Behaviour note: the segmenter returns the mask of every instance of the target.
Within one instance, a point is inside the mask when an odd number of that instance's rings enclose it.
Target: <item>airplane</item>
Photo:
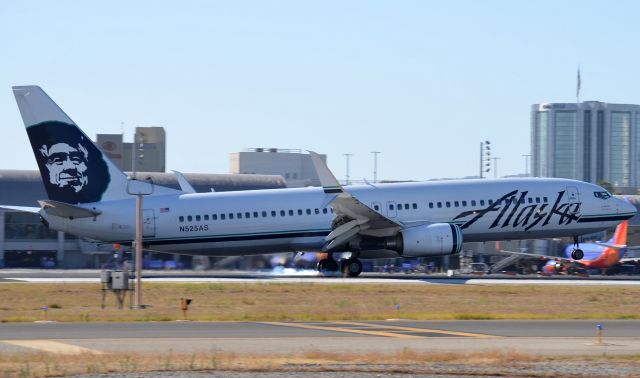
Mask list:
[[[583,243],[583,247],[584,257],[578,261],[563,257],[550,257],[546,264],[542,268],[542,272],[549,273],[573,272],[583,270],[591,271],[595,270],[599,270],[604,273],[620,264],[627,250],[637,248],[627,246],[627,239],[628,219],[617,226],[612,237],[607,242],[601,242]],[[569,246],[564,251],[568,258],[571,252]]]
[[[317,263],[318,270],[323,273],[342,272],[346,276],[357,277],[362,271],[361,258],[442,256],[458,253],[464,241],[471,242],[573,236],[575,243],[574,257],[582,258],[577,236],[604,230],[636,215],[636,207],[614,197],[600,186],[580,181],[554,178],[489,179],[341,186],[317,153],[309,152],[322,186],[316,187],[224,192],[195,193],[185,180],[180,180],[181,190],[163,187],[129,177],[115,166],[39,86],[14,86],[13,91],[49,198],[39,201],[40,207],[2,206],[6,209],[39,213],[43,223],[52,229],[107,243],[130,244],[135,238],[136,193],[145,193],[143,204],[143,246],[147,251],[216,256],[261,254],[281,252],[325,252],[327,257]],[[339,264],[332,257],[337,252],[351,252],[351,256]]]

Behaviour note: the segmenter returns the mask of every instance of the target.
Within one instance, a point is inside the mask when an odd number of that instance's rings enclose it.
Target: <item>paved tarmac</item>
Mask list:
[[[640,286],[640,276],[593,276],[589,277],[521,275],[517,276],[507,275],[473,275],[448,277],[443,274],[363,273],[360,277],[354,278],[330,277],[322,277],[315,271],[298,271],[290,269],[282,271],[254,272],[242,271],[143,271],[143,282],[177,283],[184,282],[257,283],[273,282],[284,283],[339,283],[362,284],[449,284],[484,285],[580,285],[599,286],[603,285],[630,286]],[[5,269],[0,269],[0,283],[9,282],[44,283],[98,283],[100,270],[88,270]]]
[[[640,354],[640,320],[602,322],[604,338],[600,344],[596,336],[596,322],[590,321],[415,321],[393,320],[372,322],[161,322],[139,323],[34,323],[0,324],[0,353],[7,353],[34,350],[63,354],[125,352],[218,352],[264,354],[296,354],[308,352],[393,353],[405,350],[426,351],[478,352],[490,350],[512,350],[544,355],[591,355]]]

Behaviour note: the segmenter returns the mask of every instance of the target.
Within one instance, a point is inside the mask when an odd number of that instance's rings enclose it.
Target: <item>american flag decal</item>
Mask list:
[[[165,208],[160,208],[160,213],[166,213],[170,211],[171,210],[167,207],[163,207]]]

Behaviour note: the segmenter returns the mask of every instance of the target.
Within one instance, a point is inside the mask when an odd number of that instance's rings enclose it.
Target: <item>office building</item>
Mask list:
[[[553,177],[575,179],[596,183],[606,180],[622,192],[634,192],[640,184],[640,120],[640,105],[607,103],[596,101],[586,101],[581,103],[554,103],[534,104],[531,108],[531,136],[532,174],[537,177]]]
[[[165,172],[166,168],[166,135],[163,127],[137,127],[135,133],[133,143],[125,143],[123,140],[123,134],[97,134],[96,144],[119,168],[124,171],[155,172]]]

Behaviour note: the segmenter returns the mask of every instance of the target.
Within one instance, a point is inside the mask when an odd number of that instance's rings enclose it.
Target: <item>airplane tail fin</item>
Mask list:
[[[111,200],[128,198],[127,188],[128,178],[95,144],[39,86],[14,86],[13,90],[49,199],[56,201],[72,204],[97,202],[103,200]],[[173,189],[161,188],[171,191]]]
[[[618,245],[626,245],[627,243],[627,236],[628,220],[625,220],[625,221],[619,224],[616,228],[613,236],[611,240],[613,244]]]

